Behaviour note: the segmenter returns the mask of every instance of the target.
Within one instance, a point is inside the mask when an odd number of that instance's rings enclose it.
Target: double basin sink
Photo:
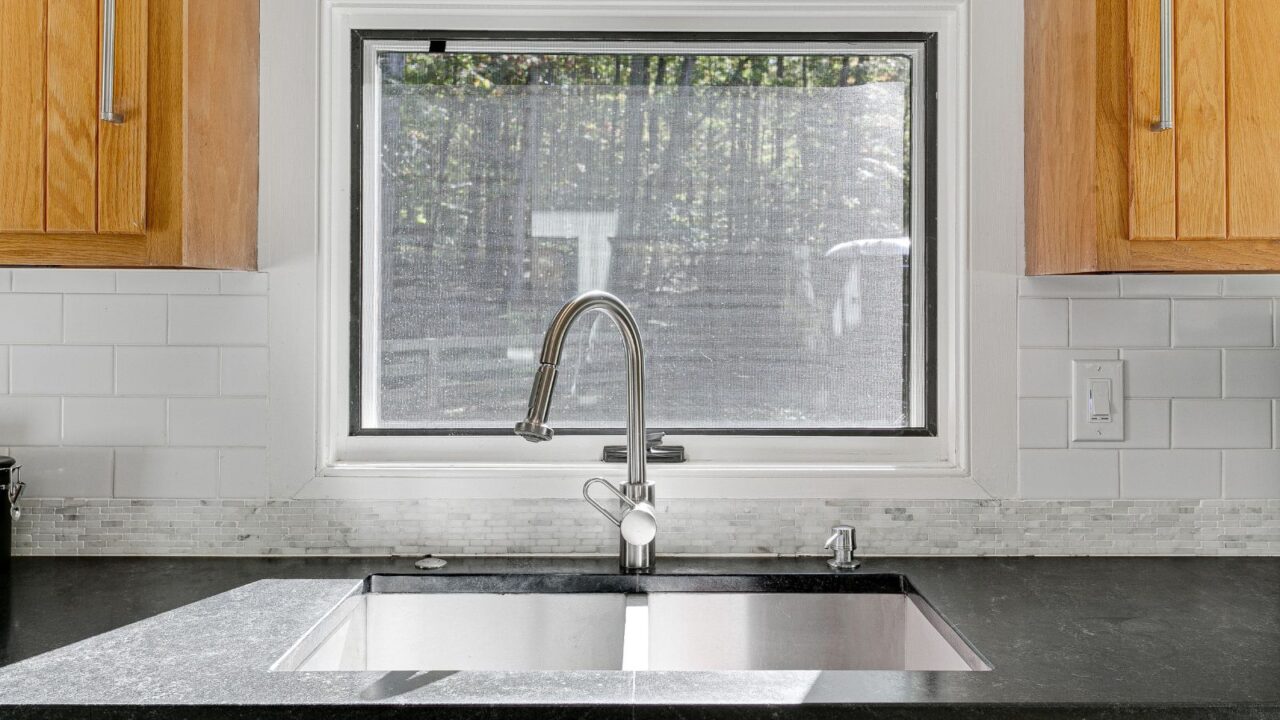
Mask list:
[[[829,670],[965,671],[991,669],[981,655],[918,593],[903,574],[714,575],[372,575],[300,639],[271,669],[283,671],[606,671],[610,670],[715,671]]]

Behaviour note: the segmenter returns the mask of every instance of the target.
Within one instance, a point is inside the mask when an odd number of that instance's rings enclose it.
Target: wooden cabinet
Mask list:
[[[1161,0],[1027,0],[1025,49],[1027,274],[1048,274],[1128,271],[1212,272],[1217,271],[1280,271],[1280,28],[1280,0],[1172,0],[1171,48],[1173,128],[1163,131],[1152,128],[1161,111]]]
[[[112,9],[110,0],[0,0],[0,265],[191,267],[250,269],[256,268],[258,141],[258,0],[116,0]],[[109,87],[118,122],[100,118],[103,86]]]

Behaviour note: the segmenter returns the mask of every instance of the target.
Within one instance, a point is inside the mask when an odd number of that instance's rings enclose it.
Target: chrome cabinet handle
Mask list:
[[[100,120],[111,123],[123,123],[123,116],[114,110],[115,49],[116,0],[103,0],[103,8],[101,48],[101,73]]]
[[[1173,0],[1160,0],[1160,116],[1152,125],[1152,131],[1160,132],[1174,128],[1174,44],[1173,29],[1174,25],[1173,8]]]

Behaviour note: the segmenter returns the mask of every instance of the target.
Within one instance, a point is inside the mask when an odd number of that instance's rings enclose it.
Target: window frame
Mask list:
[[[1015,113],[1019,54],[1001,51],[998,39],[1020,28],[1020,14],[997,7],[975,9],[970,0],[932,0],[908,7],[871,0],[852,0],[837,7],[821,2],[763,3],[734,0],[692,0],[657,4],[635,0],[600,5],[531,0],[481,0],[463,6],[443,0],[323,0],[313,15],[318,40],[286,43],[276,53],[264,34],[264,52],[278,61],[264,68],[264,84],[278,88],[282,101],[264,99],[264,105],[314,103],[319,115],[312,126],[317,147],[312,197],[298,187],[287,157],[264,145],[264,161],[285,161],[268,190],[315,215],[318,240],[290,236],[307,213],[284,208],[264,217],[264,228],[283,237],[271,259],[278,281],[272,283],[273,387],[284,387],[285,403],[313,408],[314,425],[280,417],[271,426],[285,444],[271,463],[287,476],[278,481],[292,496],[320,498],[577,498],[584,476],[617,475],[619,466],[598,462],[603,436],[572,436],[534,446],[512,437],[406,437],[349,435],[349,228],[351,31],[358,28],[396,30],[431,27],[457,31],[482,26],[500,31],[579,30],[810,32],[821,29],[867,32],[928,32],[937,34],[937,269],[938,427],[934,437],[787,437],[747,439],[701,436],[703,447],[683,465],[653,467],[654,478],[678,481],[664,485],[664,497],[986,498],[988,485],[1011,486],[1013,464],[999,437],[1016,425],[1015,404],[1004,382],[1013,375],[1012,361],[990,354],[996,348],[1014,348],[1009,284],[1017,265],[1003,247],[1021,220],[1017,204],[1020,168],[1006,147],[1013,123],[997,123],[990,131],[969,122],[971,35],[977,38],[973,57],[990,78],[973,86],[983,101]],[[978,216],[972,288],[975,313],[989,320],[971,330],[984,349],[982,369],[970,370],[970,210],[979,206],[996,215]],[[275,75],[310,59],[320,62],[314,86],[291,84]],[[300,4],[264,16],[285,32],[307,15]],[[290,362],[285,354],[315,347],[315,365]],[[310,305],[318,314],[314,333],[296,314]],[[969,429],[976,423],[1000,435],[974,439]],[[985,401],[970,407],[970,384]],[[976,142],[975,169],[970,170],[970,142]],[[983,178],[970,198],[970,175]],[[985,17],[987,26],[971,25],[974,13]],[[310,55],[287,55],[299,45]]]
[[[906,427],[673,427],[652,425],[647,429],[685,438],[714,435],[742,437],[933,437],[937,435],[937,221],[936,196],[937,96],[929,91],[937,79],[937,34],[924,32],[799,32],[777,33],[588,31],[527,31],[387,30],[353,29],[351,33],[351,178],[349,428],[350,436],[429,437],[510,436],[510,427],[467,428],[447,427],[428,428],[367,426],[372,409],[364,403],[366,397],[378,398],[377,347],[369,347],[366,341],[366,308],[379,304],[379,289],[364,278],[381,276],[377,252],[366,252],[366,241],[376,246],[380,241],[381,164],[379,154],[366,149],[380,147],[381,71],[378,55],[384,52],[447,52],[447,43],[474,41],[566,41],[573,42],[706,43],[832,43],[843,47],[828,54],[902,55],[911,60],[911,183],[909,224],[912,244],[906,293],[910,298],[907,345],[905,399],[910,418]],[[557,437],[589,435],[620,437],[623,427],[579,427],[556,424]]]

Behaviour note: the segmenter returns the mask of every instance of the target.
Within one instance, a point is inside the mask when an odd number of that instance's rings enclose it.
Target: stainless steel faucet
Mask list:
[[[545,335],[538,369],[530,395],[527,418],[515,425],[515,433],[532,442],[550,441],[555,433],[546,424],[565,338],[575,321],[586,311],[600,310],[609,316],[622,334],[625,343],[627,378],[627,479],[618,490],[599,477],[588,480],[583,489],[584,498],[620,528],[620,566],[625,570],[647,570],[652,568],[655,554],[656,521],[654,485],[646,480],[646,454],[644,398],[644,351],[638,327],[632,314],[623,302],[613,295],[603,291],[588,291],[567,302],[554,317]],[[593,484],[605,484],[619,498],[621,514],[616,517],[588,495]]]

